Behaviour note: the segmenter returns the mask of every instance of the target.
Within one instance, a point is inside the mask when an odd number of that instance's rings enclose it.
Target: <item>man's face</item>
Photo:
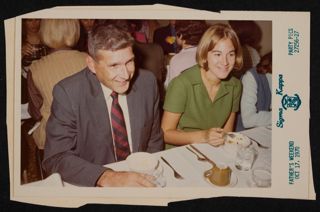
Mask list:
[[[104,85],[114,91],[120,94],[125,93],[128,89],[135,70],[134,57],[133,50],[132,52],[132,47],[126,47],[126,48],[114,51],[108,50],[99,50],[96,55],[96,59],[89,57],[87,61],[89,69],[94,73],[95,73],[99,81]]]

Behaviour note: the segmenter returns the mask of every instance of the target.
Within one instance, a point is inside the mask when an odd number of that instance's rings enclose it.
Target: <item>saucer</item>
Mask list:
[[[229,185],[223,186],[216,185],[211,182],[208,177],[204,177],[205,181],[209,184],[215,187],[234,187],[238,182],[238,178],[236,174],[232,173],[231,176],[230,182]]]
[[[272,184],[270,182],[270,185],[265,186],[261,186],[257,185],[257,184],[254,180],[252,175],[250,175],[249,179],[247,179],[246,183],[248,187],[257,188],[270,188]]]

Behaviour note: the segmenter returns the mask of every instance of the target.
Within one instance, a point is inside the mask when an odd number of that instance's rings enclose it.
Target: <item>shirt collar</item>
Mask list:
[[[111,93],[114,91],[112,90],[101,83],[100,84],[102,88],[103,92],[103,93],[106,99],[109,100],[107,99],[112,98],[111,95]],[[120,97],[118,98],[123,98],[120,96],[125,96],[128,94],[124,93],[126,94],[121,94],[117,95]]]
[[[190,80],[192,84],[203,84],[203,81],[202,80],[200,71],[201,67],[198,65],[196,65],[193,67],[198,69],[198,71],[195,71],[193,75]],[[230,83],[230,80],[222,80],[221,83],[222,87],[228,86],[229,85],[233,85],[231,81]],[[227,78],[229,79],[232,77],[230,76]]]
[[[99,84],[101,85],[104,95],[107,99],[112,98],[111,96],[112,90],[101,83]]]
[[[226,95],[230,92],[230,88],[227,87],[231,86],[235,86],[234,85],[231,80],[222,80],[221,83],[220,87],[214,101],[216,101]],[[200,71],[200,67],[201,66],[197,65],[193,67],[195,68],[198,67],[198,71],[195,71],[193,75],[190,80],[193,85],[202,85],[205,89],[205,87],[202,80]],[[228,79],[229,79],[233,76],[229,76]]]

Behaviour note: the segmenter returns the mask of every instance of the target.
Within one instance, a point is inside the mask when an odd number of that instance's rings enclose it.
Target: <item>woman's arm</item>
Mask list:
[[[213,128],[206,130],[202,130],[190,132],[185,132],[178,129],[177,128],[178,123],[180,119],[181,115],[180,113],[174,113],[166,111],[165,110],[162,119],[161,127],[164,132],[164,137],[165,143],[171,144],[179,146],[180,145],[185,145],[193,143],[202,143],[207,142],[216,146],[222,144],[224,141],[222,133],[223,130],[219,128]]]
[[[234,125],[236,117],[236,113],[235,112],[231,112],[231,114],[230,114],[228,119],[225,125],[224,126],[223,131],[226,132],[232,132],[234,129]]]

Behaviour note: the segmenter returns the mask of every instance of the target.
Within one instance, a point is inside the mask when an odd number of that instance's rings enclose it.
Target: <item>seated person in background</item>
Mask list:
[[[28,103],[27,81],[27,74],[33,61],[39,60],[39,59],[47,54],[48,49],[41,41],[39,30],[40,28],[41,19],[23,19],[22,22],[22,41],[21,56],[22,60],[21,67],[22,65],[21,92],[21,103]]]
[[[142,20],[128,20],[129,29],[132,36],[135,40],[136,41],[142,43],[148,43],[147,35],[145,31],[142,28],[143,24]]]
[[[64,181],[77,185],[90,186],[155,186],[152,176],[131,172],[117,172],[102,166],[109,163],[125,160],[130,153],[139,151],[156,152],[163,149],[163,135],[160,125],[159,108],[158,110],[159,96],[156,79],[153,74],[147,71],[139,70],[135,71],[134,55],[132,49],[133,39],[130,34],[113,25],[103,26],[98,25],[90,34],[88,41],[89,56],[87,58],[87,67],[78,73],[59,82],[53,90],[53,99],[51,114],[47,124],[47,140],[45,148],[43,165],[48,173],[59,172]]]
[[[141,30],[145,32],[147,37],[148,43],[153,43],[154,33],[154,31],[158,28],[159,28],[160,25],[157,20],[142,20],[142,28]]]
[[[94,19],[80,19],[80,37],[78,42],[75,48],[76,49],[83,52],[88,52],[88,45],[87,41],[88,39],[88,35],[91,31],[95,25],[96,24],[96,20]]]
[[[196,56],[197,46],[203,34],[208,27],[205,21],[197,20],[194,21],[190,20],[177,20],[176,22],[177,44],[182,48],[180,52],[173,56],[170,61],[167,76],[166,83],[166,87],[172,79],[179,75],[183,71],[197,64],[196,60]]]
[[[178,51],[178,47],[176,41],[176,34],[175,25],[176,21],[174,20],[170,20],[168,25],[157,29],[154,31],[154,35],[153,42],[160,45],[163,49],[165,55],[167,55],[170,53],[177,53]]]
[[[88,54],[71,49],[77,44],[79,38],[80,28],[78,20],[74,19],[42,19],[40,29],[41,40],[51,49],[48,55],[41,58],[40,60],[33,62],[28,73],[28,89],[30,97],[29,106],[28,110],[33,119],[37,121],[41,121],[39,126],[32,134],[38,149],[42,150],[44,147],[46,136],[45,130],[47,121],[49,117],[52,100],[52,91],[55,84],[61,80],[77,72],[86,66],[85,60],[87,55]]]
[[[152,72],[156,77],[160,94],[160,103],[159,105],[161,109],[163,104],[164,98],[164,85],[165,65],[165,61],[164,54],[162,49],[158,44],[148,43],[143,43],[135,42],[133,46],[133,49],[135,56],[136,67],[142,68]]]
[[[164,106],[164,112],[161,125],[164,132],[164,139],[167,144],[182,145],[193,143],[209,143],[216,146],[223,144],[223,132],[228,132],[233,131],[234,123],[239,106],[242,88],[240,81],[234,77],[230,76],[230,72],[234,69],[240,69],[242,65],[242,56],[240,44],[236,34],[229,26],[222,24],[216,24],[211,27],[205,32],[200,41],[197,49],[196,58],[198,65],[191,67],[172,80],[167,90]]]
[[[21,118],[23,121],[21,125],[21,168],[22,182],[25,183],[27,182],[27,173],[29,162],[30,152],[32,141],[32,136],[30,136],[28,132],[34,125],[35,120],[30,119],[30,115],[27,111],[28,105],[29,97],[27,81],[27,77],[31,63],[35,61],[46,55],[48,49],[41,41],[39,30],[40,28],[41,19],[22,19],[22,26],[21,59],[22,57],[21,64],[21,101]]]
[[[234,21],[229,21],[229,23],[233,30],[236,32],[242,47],[243,59],[243,65],[241,69],[232,73],[233,75],[234,76],[240,79],[246,71],[257,65],[260,61],[260,56],[259,52],[261,48],[262,31],[258,24],[254,21],[240,21],[236,20]]]
[[[271,107],[271,103],[272,73],[272,52],[269,52],[261,58],[261,60],[257,67],[251,69],[244,74],[242,78],[243,90],[241,101],[241,113],[238,114],[237,121],[237,126],[236,131],[240,131],[249,128],[261,126],[266,126],[271,125],[272,117]]]

